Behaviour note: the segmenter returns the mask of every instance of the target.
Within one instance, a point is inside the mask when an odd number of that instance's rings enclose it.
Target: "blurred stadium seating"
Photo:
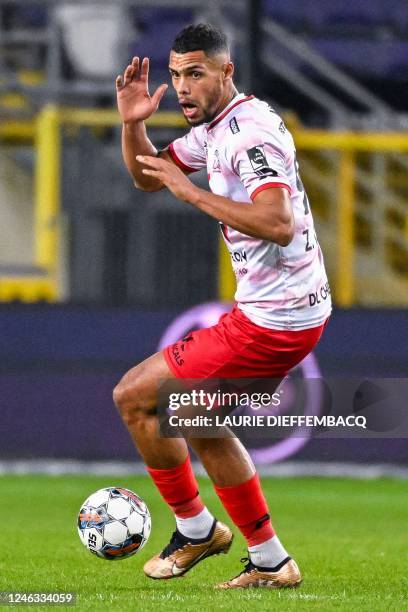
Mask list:
[[[233,283],[225,254],[217,255],[217,225],[199,215],[185,213],[167,194],[150,195],[148,212],[144,206],[144,195],[134,191],[121,162],[113,77],[134,53],[152,58],[152,87],[168,78],[168,51],[175,34],[189,22],[209,18],[221,24],[233,35],[239,89],[253,91],[283,113],[295,136],[304,180],[309,192],[337,303],[341,305],[402,305],[408,302],[406,173],[408,108],[406,81],[408,62],[408,6],[403,0],[340,2],[286,0],[199,2],[124,1],[118,4],[102,0],[83,2],[64,0],[0,0],[0,156],[4,161],[0,178],[0,216],[7,233],[0,250],[0,300],[52,300],[154,306],[193,304],[211,298],[231,299]],[[179,117],[173,114],[159,117],[153,138],[163,147],[182,131]],[[169,90],[163,101],[162,110],[176,110],[175,98]],[[183,249],[170,238],[177,228],[185,228]],[[172,277],[163,273],[162,257],[171,263]],[[174,279],[185,279],[179,292]],[[195,269],[191,268],[189,255],[193,254]]]
[[[329,3],[313,0],[304,3],[292,0],[283,3],[276,0],[258,0],[251,5],[257,5],[261,23],[270,18],[287,29],[288,40],[294,33],[335,66],[342,69],[380,93],[384,100],[393,103],[396,109],[403,110],[407,104],[407,95],[400,91],[396,94],[393,90],[406,81],[408,62],[407,44],[408,9],[404,0],[393,0],[389,2],[359,0],[349,4],[336,0]],[[82,29],[86,38],[86,24],[89,20],[87,42],[88,46],[98,41],[93,26],[103,35],[103,23],[91,25],[88,14],[97,14],[99,20],[106,18],[106,23],[114,21],[109,3],[103,0],[78,3],[73,0],[61,0],[57,2],[18,0],[12,3],[0,0],[0,25],[3,68],[17,86],[19,73],[29,70],[37,70],[43,73],[49,97],[51,84],[53,99],[58,99],[58,93],[65,97],[72,95],[75,102],[100,101],[95,95],[95,87],[89,89],[69,57],[75,52]],[[205,7],[198,1],[160,5],[160,1],[149,2],[127,0],[114,8],[116,12],[123,12],[129,31],[122,27],[121,42],[123,58],[139,53],[145,53],[150,56],[156,71],[153,78],[157,81],[167,77],[168,50],[174,36],[185,24],[205,16],[215,17],[236,36],[236,55],[238,68],[248,62],[248,28],[251,9],[244,0],[236,2],[209,2]],[[287,98],[274,80],[273,87],[268,85],[269,80],[260,78],[257,85],[262,89],[258,93],[274,97],[276,103],[286,105]],[[306,98],[299,106],[294,98],[291,103],[304,119],[313,121],[313,115],[310,111],[311,100]],[[96,89],[111,102],[112,96],[107,83],[99,83]],[[259,29],[256,34],[260,48],[262,39],[267,46],[273,41]],[[71,30],[76,34],[75,46],[70,43],[69,19],[74,20]],[[243,85],[251,79],[247,68],[240,75]],[[31,90],[31,95],[42,94],[40,86]],[[61,15],[70,13],[71,17],[61,21]],[[67,86],[66,77],[75,82]],[[75,12],[80,20],[75,26]],[[92,50],[83,55],[89,56]]]
[[[112,406],[111,389],[125,370],[157,349],[161,336],[178,315],[188,307],[208,301],[232,301],[234,281],[227,252],[220,244],[217,223],[189,207],[182,206],[165,192],[148,195],[135,190],[125,170],[120,153],[120,130],[113,79],[133,54],[148,55],[152,58],[151,88],[168,78],[168,51],[176,32],[189,22],[210,18],[232,33],[238,88],[262,96],[282,113],[295,138],[302,175],[310,199],[324,253],[337,310],[314,356],[323,376],[404,377],[407,363],[408,247],[408,203],[406,181],[408,162],[408,89],[408,4],[403,0],[330,0],[220,0],[136,1],[0,0],[0,303],[0,374],[3,444],[0,460],[22,458],[133,459],[134,449]],[[334,460],[408,462],[406,439],[383,440],[379,439],[301,442],[300,460]],[[156,145],[163,146],[186,130],[170,90],[149,128]],[[99,17],[97,29],[86,24],[95,9]],[[102,57],[106,53],[101,69],[92,74],[92,68]],[[114,14],[119,22],[103,28]],[[207,186],[205,173],[194,179]],[[124,15],[127,27],[117,27]]]
[[[265,14],[298,35],[337,67],[342,68],[378,93],[397,108],[403,110],[407,107],[407,98],[405,94],[400,95],[406,79],[408,64],[408,7],[405,2],[397,0],[386,2],[375,0],[368,2],[361,0],[349,3],[336,0],[326,3],[316,0],[305,2],[299,2],[292,0],[282,3],[276,0],[264,0]]]

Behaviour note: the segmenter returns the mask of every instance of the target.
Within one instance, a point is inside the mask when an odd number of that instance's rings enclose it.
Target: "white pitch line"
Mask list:
[[[383,477],[398,479],[408,479],[408,467],[394,464],[366,464],[347,462],[340,462],[288,461],[267,466],[258,466],[258,471],[261,476],[270,476],[278,478],[313,476],[330,478],[335,477],[358,479],[375,479]],[[97,476],[140,475],[147,474],[144,464],[140,462],[112,461],[84,461],[65,459],[58,460],[50,459],[34,459],[32,460],[0,460],[0,475],[9,475],[42,474],[55,476],[70,475],[92,475]],[[201,464],[195,463],[194,468],[197,475],[206,475]]]

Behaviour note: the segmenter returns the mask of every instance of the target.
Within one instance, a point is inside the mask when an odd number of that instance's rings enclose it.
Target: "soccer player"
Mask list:
[[[160,580],[182,575],[206,557],[228,551],[233,538],[229,527],[216,520],[200,498],[185,439],[158,437],[157,394],[159,382],[173,379],[282,378],[316,346],[331,311],[330,293],[321,250],[317,241],[308,200],[299,175],[294,143],[281,118],[265,102],[236,91],[233,80],[234,70],[225,33],[208,24],[186,26],[176,37],[170,53],[169,69],[183,114],[191,128],[187,134],[171,143],[165,150],[157,151],[148,138],[144,123],[157,109],[168,85],[163,84],[150,96],[148,89],[149,60],[135,57],[116,81],[118,107],[123,123],[122,148],[124,160],[137,188],[150,193],[167,187],[185,205],[196,207],[219,222],[237,279],[236,305],[213,327],[192,332],[187,341],[169,346],[128,371],[114,390],[114,400],[158,490],[175,514],[176,529],[168,545],[144,565],[146,575]],[[234,435],[222,438],[189,438],[188,442],[202,462],[225,509],[248,543],[248,562],[238,576],[218,585],[224,589],[254,587],[294,587],[302,581],[299,570],[274,531],[260,481],[248,452]],[[206,167],[211,192],[196,187],[187,175]]]

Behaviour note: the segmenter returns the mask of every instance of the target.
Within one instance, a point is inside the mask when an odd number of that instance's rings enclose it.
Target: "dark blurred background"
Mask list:
[[[133,450],[112,405],[111,388],[124,371],[156,350],[167,327],[184,311],[202,303],[231,303],[234,291],[227,253],[221,246],[217,222],[175,200],[169,193],[147,194],[136,191],[123,166],[120,149],[120,123],[115,107],[114,79],[134,54],[151,57],[150,89],[168,80],[168,53],[177,31],[192,22],[209,21],[223,27],[230,36],[238,89],[265,99],[281,114],[294,135],[303,180],[309,194],[320,243],[323,249],[336,309],[328,329],[315,354],[322,376],[406,377],[408,360],[408,264],[408,210],[406,180],[408,164],[408,4],[402,0],[357,0],[348,4],[338,0],[278,0],[190,1],[122,1],[0,0],[0,303],[0,386],[2,458],[71,457],[91,459],[132,458]],[[337,441],[330,444],[310,442],[296,455],[300,459],[408,462],[405,440]],[[153,142],[160,148],[187,130],[170,89],[149,128]],[[218,311],[210,308],[208,318],[191,318],[187,328],[215,321]],[[205,172],[193,178],[208,188]]]

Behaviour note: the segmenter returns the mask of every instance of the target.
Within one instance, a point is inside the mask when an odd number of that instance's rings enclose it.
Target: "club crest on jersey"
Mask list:
[[[265,154],[263,145],[257,145],[248,150],[247,151],[248,156],[252,167],[256,174],[260,176],[278,176],[277,172],[268,166],[268,162]]]
[[[240,130],[238,123],[235,117],[233,117],[230,121],[229,123],[231,131],[234,134],[236,134],[241,131]]]
[[[213,172],[221,172],[221,166],[219,156],[219,151],[217,150],[215,150],[214,155],[214,159],[213,166],[212,168]]]

